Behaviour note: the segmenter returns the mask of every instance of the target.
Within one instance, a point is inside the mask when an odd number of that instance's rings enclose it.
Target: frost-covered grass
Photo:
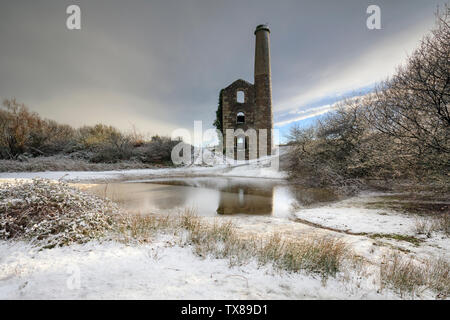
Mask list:
[[[119,239],[127,243],[131,241],[150,242],[160,232],[178,235],[180,246],[192,246],[194,253],[200,257],[209,257],[228,260],[230,266],[245,264],[255,260],[261,265],[269,264],[279,269],[294,272],[299,272],[303,271],[322,275],[324,277],[333,276],[340,272],[345,261],[353,258],[351,251],[341,240],[331,237],[324,236],[308,237],[297,239],[284,238],[281,234],[274,234],[268,238],[254,236],[250,237],[237,231],[230,220],[220,222],[216,220],[211,223],[195,215],[190,209],[183,214],[177,216],[141,215],[130,215],[122,217],[119,224]]]
[[[114,163],[93,163],[81,158],[72,158],[68,156],[46,156],[48,157],[40,156],[42,157],[31,158],[27,158],[22,161],[16,160],[8,160],[0,159],[0,172],[33,172],[56,171],[97,171],[120,170],[133,169],[156,168],[157,166],[136,161],[121,161]]]
[[[126,243],[133,241],[138,241],[142,243],[150,243],[160,235],[171,235],[178,246],[191,248],[194,254],[203,259],[227,259],[229,267],[239,267],[256,262],[259,267],[272,267],[279,271],[313,275],[319,275],[322,280],[326,280],[330,278],[346,278],[348,282],[358,274],[362,274],[370,278],[376,273],[379,279],[379,290],[392,290],[404,298],[422,297],[425,292],[430,292],[437,298],[447,298],[450,292],[450,265],[444,258],[438,259],[431,258],[418,260],[395,251],[383,257],[379,264],[373,265],[360,256],[354,253],[353,249],[341,239],[328,235],[307,236],[299,238],[284,237],[281,233],[275,233],[268,237],[249,236],[241,232],[228,220],[220,222],[216,220],[210,222],[201,217],[196,216],[190,210],[178,216],[140,215],[127,216],[121,224],[120,239]]]
[[[26,179],[41,178],[53,180],[72,181],[117,181],[145,179],[162,177],[203,176],[249,177],[283,179],[287,176],[285,173],[267,165],[268,160],[266,163],[257,163],[253,162],[247,165],[237,164],[226,164],[211,166],[196,165],[179,167],[154,167],[143,169],[120,168],[121,163],[113,164],[98,164],[97,168],[87,172],[84,168],[74,169],[78,171],[68,171],[62,167],[59,171],[42,171],[52,169],[33,169],[32,172],[19,172],[23,170],[15,172],[2,172],[0,169],[0,179],[6,179],[10,180],[17,179]]]
[[[436,216],[428,217],[417,217],[415,224],[414,229],[416,233],[421,235],[425,235],[429,238],[434,234],[432,233],[440,232],[444,233],[447,237],[450,235],[450,213],[445,213]]]
[[[69,249],[82,243],[95,243],[101,251],[104,246],[123,245],[129,249],[124,251],[142,251],[145,246],[151,246],[163,237],[170,246],[189,250],[198,258],[209,261],[216,260],[227,261],[230,268],[246,268],[251,265],[255,265],[259,268],[271,268],[280,272],[327,280],[345,279],[351,287],[356,279],[368,278],[381,289],[393,290],[403,296],[409,294],[413,297],[418,296],[425,292],[432,292],[435,297],[446,298],[450,292],[449,265],[445,259],[412,259],[401,253],[386,256],[384,260],[375,263],[355,254],[352,247],[341,237],[337,237],[331,232],[311,233],[294,237],[278,233],[267,235],[246,232],[238,228],[228,218],[213,219],[198,217],[191,209],[179,215],[131,215],[122,212],[111,202],[83,192],[62,182],[35,179],[31,181],[17,181],[0,184],[0,239],[25,240],[38,248],[52,248],[70,245]],[[150,253],[156,260],[157,253]],[[2,271],[0,266],[0,279],[2,279]],[[144,268],[144,263],[138,268]]]
[[[426,289],[430,289],[435,292],[439,298],[447,298],[450,293],[450,264],[445,259],[429,260],[419,262],[410,258],[403,258],[398,254],[391,254],[383,259],[380,269],[380,276],[382,285],[394,289],[402,296],[406,294],[416,294]]]
[[[111,215],[118,212],[117,206],[111,202],[83,192],[64,183],[40,179],[35,179],[31,181],[18,181],[0,184],[0,239],[30,240],[44,247],[51,247],[76,243],[83,243],[105,235],[112,226],[114,221]]]
[[[201,256],[210,254],[217,258],[228,258],[231,265],[243,263],[251,259],[256,258],[260,264],[271,264],[281,269],[295,272],[304,271],[321,274],[326,277],[341,271],[344,260],[350,257],[350,250],[341,240],[330,237],[309,237],[295,240],[284,238],[279,234],[275,234],[266,239],[256,237],[244,238],[236,231],[230,222],[209,224],[202,224],[199,219],[191,216],[184,216],[183,224],[189,232],[187,240],[194,245],[196,253]]]
[[[378,292],[378,284],[373,282],[372,278],[361,278],[353,277],[350,282],[331,277],[324,283],[319,276],[288,272],[273,269],[270,265],[260,267],[256,262],[230,267],[226,259],[215,259],[211,257],[199,258],[189,246],[181,247],[170,234],[157,236],[152,242],[138,245],[129,245],[113,241],[104,242],[92,241],[88,243],[54,248],[50,250],[36,250],[23,242],[0,241],[0,299],[202,299],[206,300],[217,299],[223,300],[250,299],[399,299],[390,289]]]

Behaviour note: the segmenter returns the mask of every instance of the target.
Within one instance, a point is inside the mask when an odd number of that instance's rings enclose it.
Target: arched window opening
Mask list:
[[[238,112],[237,115],[237,121],[238,125],[240,123],[245,123],[245,114],[242,112]]]
[[[245,137],[241,136],[240,136],[238,137],[237,138],[237,149],[240,150],[245,150]]]
[[[244,91],[237,91],[237,102],[240,103],[244,103],[245,101],[245,96]]]

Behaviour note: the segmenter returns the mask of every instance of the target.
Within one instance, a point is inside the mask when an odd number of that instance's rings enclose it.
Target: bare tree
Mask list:
[[[316,186],[348,187],[362,181],[377,179],[413,179],[433,181],[448,187],[450,167],[450,118],[449,114],[450,80],[450,10],[445,6],[445,11],[436,15],[436,25],[429,35],[425,36],[416,50],[409,56],[405,65],[397,69],[396,74],[379,85],[374,92],[362,97],[347,100],[343,102],[323,120],[313,127],[307,130],[294,127],[289,136],[291,142],[290,167],[291,178],[301,183]]]
[[[427,159],[432,158],[441,165],[448,164],[450,124],[449,102],[450,93],[450,11],[446,6],[444,14],[437,14],[436,28],[422,40],[420,45],[408,59],[407,64],[399,69],[393,78],[383,83],[376,91],[375,98],[371,100],[370,118],[374,127],[381,132],[393,138],[396,143],[400,144],[405,156]]]

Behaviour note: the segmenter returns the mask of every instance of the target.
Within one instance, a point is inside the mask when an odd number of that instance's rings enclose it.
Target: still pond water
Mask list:
[[[117,202],[127,210],[142,213],[180,213],[186,208],[194,209],[196,214],[204,216],[231,215],[268,215],[287,218],[292,213],[293,205],[298,203],[292,188],[283,180],[275,180],[256,178],[245,178],[197,177],[198,178],[160,179],[147,181],[114,183],[105,185],[99,185],[90,190],[101,196],[105,196]]]

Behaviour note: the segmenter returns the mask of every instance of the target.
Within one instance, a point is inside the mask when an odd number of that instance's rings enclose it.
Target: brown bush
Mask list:
[[[169,137],[153,136],[150,141],[145,141],[143,135],[137,133],[135,127],[131,134],[124,134],[114,127],[101,124],[97,124],[93,126],[85,126],[75,129],[67,125],[63,125],[51,120],[44,120],[36,113],[30,112],[24,104],[18,103],[14,98],[3,102],[4,109],[0,111],[0,159],[7,159],[24,161],[31,157],[61,155],[68,155],[75,159],[82,159],[94,163],[114,163],[125,161],[147,164],[153,163],[164,164],[170,164],[172,148],[180,141],[172,141]]]
[[[15,159],[24,154],[28,154],[32,156],[43,155],[50,155],[69,150],[74,144],[74,140],[75,130],[69,126],[59,124],[54,121],[41,119],[37,113],[30,112],[24,104],[19,103],[14,99],[3,101],[4,110],[0,110],[0,157],[4,159]]]

